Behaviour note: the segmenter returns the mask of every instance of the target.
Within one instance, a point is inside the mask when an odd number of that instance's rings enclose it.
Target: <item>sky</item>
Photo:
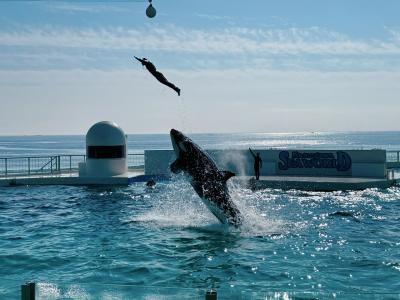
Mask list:
[[[148,2],[143,0],[105,1],[57,0],[41,1],[0,1],[0,135],[85,134],[90,126],[98,121],[109,120],[117,123],[128,133],[168,133],[172,127],[187,132],[291,132],[400,130],[400,17],[400,0],[275,0],[231,1],[201,0],[152,0],[157,12],[155,19],[146,17],[145,12]],[[132,59],[134,55],[150,59],[165,76],[182,90],[180,97],[172,90],[158,82],[137,62]]]

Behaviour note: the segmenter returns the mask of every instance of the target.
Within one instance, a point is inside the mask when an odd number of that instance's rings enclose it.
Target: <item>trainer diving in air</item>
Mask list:
[[[148,60],[145,58],[143,58],[141,59],[135,56],[134,56],[136,60],[138,60],[142,65],[146,67],[146,68],[158,81],[167,86],[171,88],[177,92],[178,96],[180,96],[180,88],[177,87],[166,79],[166,78],[161,72],[157,71],[157,70],[153,63]]]

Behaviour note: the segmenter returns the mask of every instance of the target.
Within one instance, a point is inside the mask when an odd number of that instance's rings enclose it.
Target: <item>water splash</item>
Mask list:
[[[183,177],[183,175],[179,175],[169,184],[165,188],[161,194],[154,195],[150,209],[147,211],[134,217],[131,221],[153,224],[154,226],[169,227],[200,227],[205,225],[203,224],[212,224],[218,222],[215,218],[208,210],[195,193],[190,185]]]
[[[287,234],[291,224],[279,218],[275,215],[273,210],[267,209],[270,207],[270,203],[273,198],[268,193],[258,192],[253,192],[249,189],[243,187],[240,183],[236,182],[230,181],[228,185],[232,199],[238,207],[243,216],[243,223],[241,227],[241,234],[247,236],[263,236]]]
[[[224,153],[219,154],[218,161],[220,164],[220,168],[225,169],[227,169],[236,172],[236,175],[243,176],[244,176],[249,172],[246,168],[246,164],[247,160],[246,155],[243,153],[236,152],[224,151]]]
[[[179,125],[182,131],[186,131],[185,132],[189,130],[188,126],[187,109],[185,100],[184,96],[180,96],[182,97],[179,97],[179,113],[180,123]]]
[[[214,231],[220,231],[247,236],[259,236],[283,234],[287,233],[290,225],[288,223],[276,218],[271,211],[266,210],[264,205],[268,200],[263,193],[254,193],[240,186],[233,183],[229,184],[232,199],[241,212],[244,218],[243,224],[237,230],[233,227],[221,224],[202,202],[191,186],[187,181],[184,175],[177,175],[173,181],[166,186],[162,193],[158,194],[153,200],[149,210],[135,216],[130,220],[133,222],[140,222],[151,226],[160,227],[194,227]]]

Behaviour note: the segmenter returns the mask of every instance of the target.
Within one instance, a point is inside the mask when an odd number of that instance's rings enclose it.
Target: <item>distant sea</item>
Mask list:
[[[213,134],[187,134],[197,143],[204,148],[209,149],[246,149],[249,147],[263,149],[275,148],[282,149],[290,148],[297,149],[375,149],[400,150],[400,132],[394,131],[389,132],[325,132],[283,133],[247,133]],[[38,136],[0,136],[0,156],[35,155],[70,154],[85,154],[85,136],[81,135],[49,136]],[[128,137],[128,150],[133,153],[142,152],[146,149],[172,149],[169,134],[130,134]]]
[[[233,183],[229,184],[231,196],[244,216],[244,224],[238,229],[222,226],[201,202],[184,176],[178,175],[169,182],[158,183],[154,189],[147,189],[141,182],[125,187],[27,186],[11,187],[0,187],[0,299],[18,299],[22,283],[31,280],[37,283],[38,299],[204,299],[205,289],[215,288],[218,292],[218,299],[324,299],[329,298],[352,299],[400,299],[400,188],[370,189],[362,191],[310,192],[267,189],[255,192]],[[317,132],[309,133],[191,134],[192,139],[206,149],[246,149],[250,147],[258,149],[375,149],[400,150],[400,132],[342,132],[338,133]],[[2,136],[0,140],[0,157],[60,154],[85,154],[85,136]],[[128,152],[137,153],[149,149],[171,149],[169,135],[128,135]]]

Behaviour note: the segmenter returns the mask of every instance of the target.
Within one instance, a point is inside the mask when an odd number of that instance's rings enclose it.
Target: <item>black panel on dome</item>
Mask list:
[[[95,159],[124,158],[125,156],[125,146],[123,145],[119,145],[117,146],[87,146],[87,154],[88,158]]]

